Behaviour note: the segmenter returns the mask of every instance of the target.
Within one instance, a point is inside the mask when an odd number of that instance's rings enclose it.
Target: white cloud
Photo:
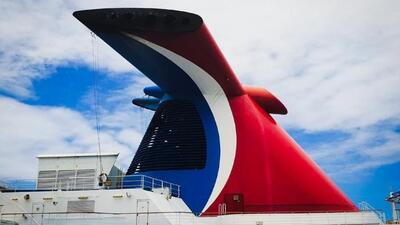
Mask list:
[[[314,160],[315,160],[335,179],[344,182],[353,182],[368,176],[370,170],[385,165],[395,163],[399,161],[397,156],[400,154],[400,133],[395,131],[395,126],[392,121],[387,121],[377,126],[369,126],[349,131],[349,137],[341,141],[330,140],[325,143],[316,145],[310,147],[309,152]]]
[[[72,16],[76,2],[60,1],[32,1],[28,0],[20,1],[11,1],[7,0],[0,3],[0,28],[2,35],[0,35],[0,89],[16,96],[25,98],[34,97],[31,87],[31,80],[43,78],[49,75],[55,67],[68,65],[68,63],[79,63],[91,65],[92,61],[92,39],[89,31]],[[103,44],[98,44],[100,53],[99,58],[102,68],[107,70],[112,73],[132,70],[133,67],[114,51]],[[102,43],[100,39],[98,42]]]
[[[289,109],[289,115],[276,117],[284,126],[316,133],[329,130],[336,130],[350,134],[353,138],[337,143],[341,152],[321,145],[310,150],[328,171],[335,166],[346,164],[355,170],[360,167],[349,162],[354,152],[360,152],[363,157],[358,164],[367,167],[378,166],[394,162],[387,157],[380,158],[382,163],[374,163],[368,158],[379,154],[392,156],[396,151],[390,146],[398,146],[394,139],[369,148],[367,139],[361,137],[368,134],[373,140],[382,137],[381,130],[371,129],[386,121],[400,121],[400,105],[396,103],[400,97],[400,69],[397,62],[400,57],[400,30],[400,1],[301,1],[217,1],[148,1],[144,2],[120,1],[12,1],[8,0],[0,2],[0,32],[0,89],[20,98],[35,97],[31,81],[49,76],[55,67],[78,63],[89,66],[92,62],[91,38],[88,30],[71,15],[74,10],[107,7],[152,7],[169,8],[194,12],[202,16],[234,69],[242,81],[249,84],[265,87],[280,97]],[[135,79],[133,83],[102,102],[114,106],[102,108],[102,123],[108,135],[103,139],[134,151],[140,135],[134,135],[138,128],[125,123],[129,121],[136,125],[149,118],[139,119],[140,114],[125,102],[138,95],[141,88],[149,82]],[[18,110],[44,110],[51,112],[59,110],[66,113],[71,121],[88,126],[80,132],[65,131],[58,127],[57,119],[42,118],[54,132],[47,137],[26,137],[18,133],[3,142],[8,145],[13,143],[20,144],[54,143],[48,150],[63,151],[68,147],[86,151],[93,147],[89,137],[94,132],[86,118],[73,111],[25,105],[15,102]],[[101,70],[106,70],[112,77],[134,69],[124,59],[99,40],[99,64]],[[64,142],[64,135],[75,135],[77,142]],[[342,159],[332,166],[333,161],[323,160],[333,155]],[[16,115],[26,115],[22,112],[7,114],[11,121]],[[395,135],[384,127],[382,132],[389,137]],[[30,126],[38,130],[38,124],[31,121]],[[350,154],[351,149],[356,149]]]
[[[2,168],[0,171],[0,177],[19,177],[26,178],[35,177],[36,173],[36,164],[35,157],[39,154],[69,153],[84,152],[98,152],[96,131],[92,127],[93,122],[84,117],[79,113],[70,109],[59,107],[36,106],[28,105],[6,97],[0,97],[0,151]],[[126,168],[130,161],[133,153],[133,149],[137,149],[137,144],[141,135],[131,124],[131,128],[128,124],[124,129],[105,128],[101,133],[101,140],[102,152],[120,152],[120,163]]]
[[[398,12],[400,5],[399,1],[353,1],[349,2],[333,1],[329,2],[307,1],[300,4],[289,1],[255,1],[250,4],[242,1],[229,1],[229,10],[225,10],[228,2],[224,1],[210,3],[205,1],[195,3],[178,1],[149,1],[142,3],[127,1],[112,2],[106,1],[17,1],[3,1],[0,6],[4,13],[0,16],[0,28],[5,35],[0,36],[0,75],[0,88],[18,96],[27,97],[34,95],[31,89],[31,80],[47,76],[52,68],[69,63],[83,63],[90,66],[92,62],[91,39],[88,30],[71,15],[74,10],[101,7],[163,7],[190,11],[201,14],[239,76],[244,82],[268,88],[278,95],[287,105],[290,113],[282,122],[287,126],[295,126],[314,131],[346,126],[351,127],[369,125],[391,117],[398,116],[400,109],[393,100],[400,95],[396,86],[399,82],[400,74],[396,59],[400,57],[400,26]],[[99,65],[111,73],[132,71],[132,66],[99,39]]]

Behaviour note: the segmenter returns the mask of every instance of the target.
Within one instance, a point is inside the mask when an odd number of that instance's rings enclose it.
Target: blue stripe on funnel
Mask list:
[[[163,98],[164,94],[164,93],[161,89],[160,87],[156,86],[148,86],[150,87],[145,87],[143,90],[146,95],[152,96],[160,99]]]

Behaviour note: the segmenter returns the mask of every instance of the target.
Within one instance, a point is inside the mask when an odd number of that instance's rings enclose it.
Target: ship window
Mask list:
[[[206,158],[206,142],[202,122],[195,106],[189,102],[173,100],[162,103],[156,111],[144,136],[140,144],[136,154],[128,170],[127,175],[139,172],[161,170],[204,169]]]

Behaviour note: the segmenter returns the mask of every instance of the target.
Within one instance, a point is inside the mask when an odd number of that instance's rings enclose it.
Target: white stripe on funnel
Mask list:
[[[214,78],[201,68],[185,58],[169,50],[135,35],[124,33],[128,36],[151,48],[167,58],[183,70],[196,84],[205,98],[210,108],[215,119],[219,135],[220,149],[220,161],[216,181],[211,194],[202,212],[206,211],[215,200],[221,192],[227,181],[231,172],[235,158],[237,141],[236,136],[236,130],[233,115],[227,98],[222,88]]]

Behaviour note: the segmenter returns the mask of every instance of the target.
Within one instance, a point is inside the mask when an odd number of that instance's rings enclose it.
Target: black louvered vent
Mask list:
[[[138,172],[161,170],[201,169],[204,168],[206,159],[206,143],[203,126],[199,115],[194,105],[189,102],[183,101],[178,101],[174,100],[165,102],[161,104],[155,113],[145,134],[142,140],[135,156],[127,172],[128,175]]]

